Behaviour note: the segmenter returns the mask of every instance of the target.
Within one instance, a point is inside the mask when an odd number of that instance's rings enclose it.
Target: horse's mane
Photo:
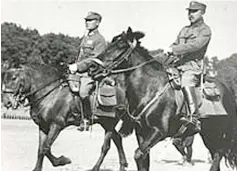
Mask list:
[[[154,57],[152,57],[147,49],[139,44],[138,44],[136,48],[136,49],[140,55],[142,55],[146,60],[147,61],[154,59]],[[162,63],[160,61],[156,60],[149,65],[152,66],[154,69],[159,70],[163,70],[163,68],[164,68]]]
[[[43,75],[47,77],[51,77],[56,78],[62,77],[62,76],[64,73],[60,71],[56,68],[51,66],[51,65],[35,63],[31,63],[29,64],[23,65],[27,68],[31,70],[37,71],[38,73]]]

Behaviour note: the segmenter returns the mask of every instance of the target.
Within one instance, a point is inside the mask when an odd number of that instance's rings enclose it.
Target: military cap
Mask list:
[[[99,14],[95,12],[88,12],[87,17],[86,15],[85,20],[94,20],[95,19],[101,21],[102,20],[102,16]]]
[[[203,10],[205,13],[206,7],[206,5],[202,3],[196,1],[192,1],[189,3],[189,7],[185,9],[190,10]]]

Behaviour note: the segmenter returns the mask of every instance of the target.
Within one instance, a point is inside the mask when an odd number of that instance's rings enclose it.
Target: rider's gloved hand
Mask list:
[[[77,64],[75,63],[71,64],[69,64],[68,67],[71,73],[75,73],[77,70]]]

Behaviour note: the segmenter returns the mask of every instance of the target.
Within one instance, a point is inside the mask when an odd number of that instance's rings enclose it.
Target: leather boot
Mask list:
[[[87,97],[83,99],[82,102],[83,108],[83,112],[84,116],[81,118],[85,118],[83,119],[82,120],[80,126],[78,128],[79,131],[89,131],[89,118],[90,120],[92,113],[91,115],[91,110],[89,98],[87,98]]]
[[[188,131],[190,131],[189,135],[190,134],[193,135],[201,131],[201,124],[199,120],[199,112],[196,97],[195,87],[183,87],[182,90],[184,94],[185,99],[187,106],[187,112],[186,116],[180,118],[180,119],[184,126],[190,127]]]

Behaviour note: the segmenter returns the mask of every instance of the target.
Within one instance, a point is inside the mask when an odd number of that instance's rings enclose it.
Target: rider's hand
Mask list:
[[[68,67],[71,73],[75,73],[77,70],[77,64],[75,63],[68,65]]]

